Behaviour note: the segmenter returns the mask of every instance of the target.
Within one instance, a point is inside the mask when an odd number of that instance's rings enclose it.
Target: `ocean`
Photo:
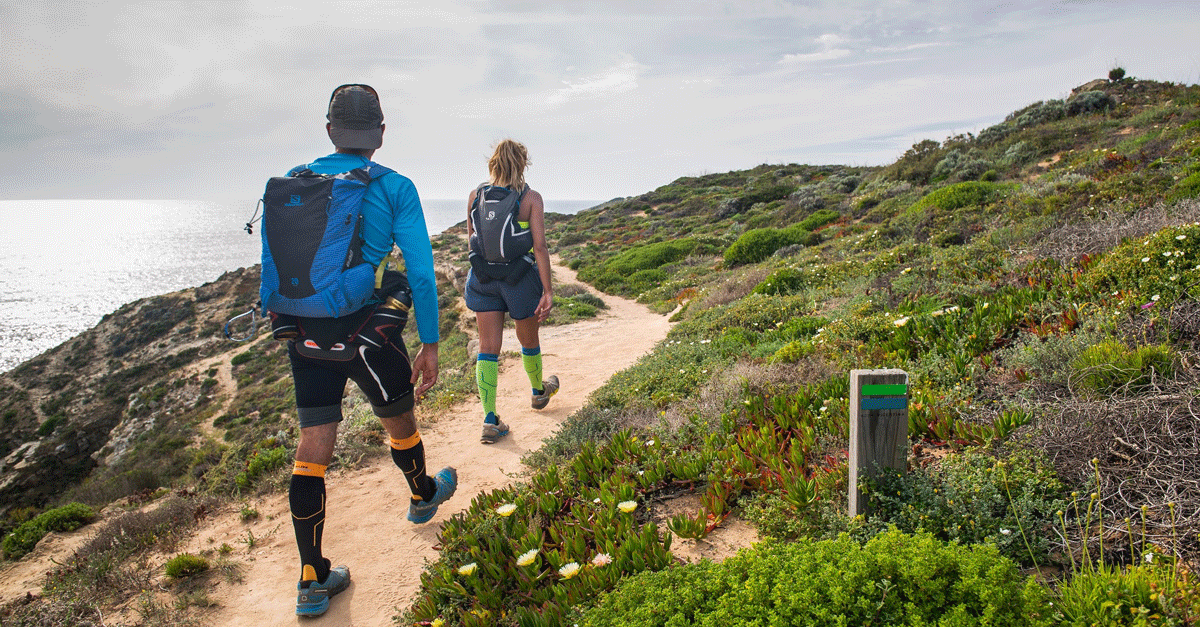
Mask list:
[[[234,203],[176,200],[0,200],[0,347],[0,372],[6,371],[96,325],[103,316],[134,300],[203,285],[230,271],[260,263],[259,230],[250,235],[242,228],[254,212],[256,201]],[[466,219],[465,199],[448,200],[423,200],[427,227],[432,236]],[[597,205],[602,201],[578,200],[555,201],[546,199],[546,211],[570,215]]]

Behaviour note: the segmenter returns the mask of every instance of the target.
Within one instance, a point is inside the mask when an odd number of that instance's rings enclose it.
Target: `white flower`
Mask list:
[[[1162,253],[1163,256],[1168,257],[1172,256],[1172,253],[1168,251],[1169,252],[1166,252]]]
[[[1183,234],[1176,236],[1176,239],[1181,241],[1186,239],[1188,237],[1185,235],[1181,235]]]
[[[1161,298],[1160,297],[1159,295],[1155,295],[1151,297],[1152,302],[1153,301],[1157,301]]]
[[[533,563],[536,559],[540,549],[535,548],[528,551],[523,554],[518,558],[517,563],[520,566],[527,566]]]
[[[1009,529],[1001,528],[1000,531],[1001,534],[1007,536],[1011,534],[1011,530]]]
[[[593,502],[596,504],[600,504],[601,503],[601,499],[598,497],[596,498],[595,498]]]
[[[458,574],[468,576],[474,573],[477,568],[477,564],[473,562],[462,566],[457,569]]]
[[[1154,558],[1154,554],[1151,552],[1146,552],[1143,557],[1145,562],[1149,563],[1153,563]]]
[[[637,507],[636,501],[624,501],[618,504],[618,508],[624,513],[629,513],[634,511]]]
[[[892,323],[897,327],[901,327],[905,326],[910,319],[910,317],[903,317],[896,320]]]
[[[1144,263],[1148,262],[1150,259],[1149,257],[1145,257],[1140,260]]]
[[[575,562],[569,562],[561,567],[557,572],[565,579],[569,579],[577,575],[581,567]]]
[[[592,564],[597,567],[602,567],[607,565],[612,562],[612,558],[606,553],[598,553],[591,561]]]
[[[646,442],[646,446],[649,447],[654,445],[655,444],[655,440],[653,439],[651,439]]]
[[[500,516],[507,517],[514,513],[518,507],[515,504],[509,503],[500,506],[495,510]]]

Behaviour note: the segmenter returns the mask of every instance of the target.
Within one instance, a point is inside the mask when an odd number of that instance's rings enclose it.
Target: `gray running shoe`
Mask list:
[[[531,404],[533,409],[542,409],[547,406],[551,398],[560,388],[558,377],[552,374],[549,378],[543,380],[543,391],[541,395],[533,394]]]
[[[484,423],[480,441],[484,444],[491,444],[496,442],[501,438],[505,436],[509,433],[509,427],[496,415],[497,424]]]
[[[299,581],[296,609],[296,615],[313,617],[322,615],[328,610],[330,598],[346,589],[350,582],[350,574],[347,566],[339,565],[331,569],[329,574],[324,582],[308,581]]]

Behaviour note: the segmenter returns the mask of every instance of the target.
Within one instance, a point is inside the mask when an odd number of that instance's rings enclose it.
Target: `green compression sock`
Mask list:
[[[542,358],[540,347],[533,348],[522,348],[522,360],[524,368],[527,373],[534,394],[540,394],[544,391],[542,378],[543,374],[542,365]]]
[[[476,379],[480,400],[485,413],[496,414],[496,396],[498,377],[498,355],[492,354],[478,353],[476,368]]]

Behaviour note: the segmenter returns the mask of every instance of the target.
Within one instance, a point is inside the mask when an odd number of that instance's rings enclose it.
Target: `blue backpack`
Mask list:
[[[307,169],[294,170],[289,176],[270,178],[262,200],[262,262],[260,298],[264,310],[281,314],[312,318],[338,318],[355,312],[365,306],[373,295],[376,279],[374,267],[362,259],[362,200],[371,181],[392,171],[372,162],[345,173],[330,175],[316,174]]]

